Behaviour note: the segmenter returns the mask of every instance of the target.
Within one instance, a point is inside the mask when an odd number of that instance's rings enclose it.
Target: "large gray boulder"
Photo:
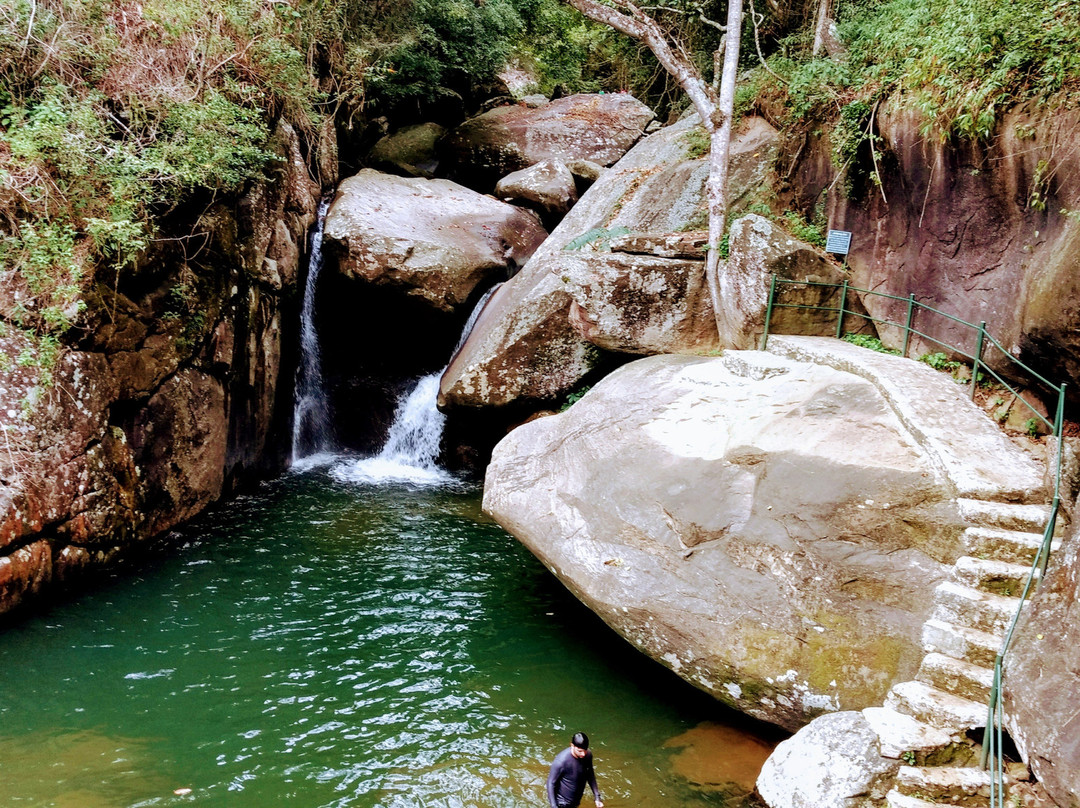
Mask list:
[[[862,712],[847,711],[820,717],[779,745],[765,762],[757,782],[757,790],[770,808],[868,808],[881,806],[902,761],[882,756],[878,734]]]
[[[704,261],[673,260],[663,255],[641,256],[630,262],[607,253],[611,241],[627,233],[680,233],[704,224],[704,188],[709,169],[692,136],[700,128],[695,119],[688,119],[645,138],[591,186],[520,273],[501,289],[497,299],[486,309],[442,379],[441,406],[479,407],[508,404],[519,400],[553,400],[573,389],[596,365],[598,347],[640,354],[661,352],[706,353],[719,348],[715,328],[699,327],[702,306],[711,306],[704,283]],[[761,183],[776,151],[777,132],[760,118],[746,120],[733,141],[731,188],[736,201]],[[690,326],[673,332],[660,344],[651,337],[674,315]],[[617,284],[611,282],[620,267],[633,265],[633,272]],[[674,298],[689,292],[676,314],[668,309]],[[606,317],[623,309],[625,316]]]
[[[931,606],[931,592],[960,552],[955,497],[965,467],[987,460],[931,423],[909,424],[913,398],[947,410],[953,435],[970,430],[982,447],[984,431],[996,429],[950,380],[917,363],[863,350],[871,364],[888,359],[911,367],[902,390],[883,389],[869,371],[863,374],[757,352],[729,352],[719,358],[656,356],[629,364],[608,376],[566,412],[517,427],[495,449],[485,482],[484,509],[541,559],[580,599],[634,645],[728,705],[793,730],[819,713],[880,705],[891,683],[912,678],[923,654],[920,633]],[[1022,451],[1003,438],[992,445],[1000,468],[1036,466]],[[1008,475],[1000,471],[994,479],[980,476],[985,494],[1012,495]]]
[[[384,174],[367,168],[342,183],[326,217],[324,233],[324,253],[345,276],[373,283],[398,287],[441,311],[453,312],[468,300],[478,285],[502,279],[523,265],[548,235],[535,215],[445,180],[410,179]]]
[[[537,108],[517,104],[498,107],[466,121],[448,135],[443,144],[443,156],[456,180],[479,190],[490,191],[501,177],[547,159],[565,163],[577,160],[588,160],[606,167],[615,163],[642,137],[645,127],[654,117],[652,110],[628,94],[578,94],[556,100]]]
[[[504,201],[529,207],[537,211],[545,221],[557,223],[569,210],[578,199],[574,176],[566,166],[554,160],[545,160],[503,177],[496,186],[495,195]]]
[[[845,277],[839,267],[828,261],[820,250],[789,235],[761,215],[751,214],[733,221],[729,235],[729,259],[718,276],[719,295],[723,303],[716,315],[720,343],[726,347],[741,349],[758,348],[764,331],[771,277],[817,284],[841,284]],[[839,309],[841,291],[829,286],[788,286],[781,284],[777,286],[777,301],[786,305],[800,305],[817,307],[804,309],[775,308],[769,327],[777,332],[827,336],[836,333],[838,314],[828,309]],[[869,321],[863,318],[847,316],[844,331],[865,331]],[[845,307],[865,311],[852,293]]]

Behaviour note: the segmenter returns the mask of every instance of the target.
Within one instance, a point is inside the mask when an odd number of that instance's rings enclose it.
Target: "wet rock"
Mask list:
[[[548,234],[531,213],[443,180],[405,179],[366,169],[343,182],[326,218],[324,247],[327,258],[343,275],[375,284],[394,286],[442,311],[453,311],[466,303],[478,286],[506,278],[528,259]]]
[[[283,468],[291,409],[287,396],[280,395],[281,353],[280,303],[297,279],[307,229],[314,220],[318,186],[310,180],[295,131],[283,123],[269,142],[280,158],[267,182],[254,184],[241,198],[219,201],[202,214],[195,237],[186,221],[182,238],[158,240],[136,269],[109,283],[84,290],[88,305],[79,346],[62,351],[50,384],[43,382],[36,367],[16,368],[0,383],[0,565],[0,614],[76,581],[131,554],[149,538],[187,518],[242,482]],[[0,338],[4,352],[15,357],[28,347],[20,334]]]
[[[196,514],[220,496],[223,490],[226,453],[227,427],[224,389],[219,380],[194,370],[185,370],[170,378],[143,408],[135,424],[133,447],[136,464],[145,470],[142,481],[145,491],[141,504],[148,516],[152,533],[159,533]]]
[[[521,105],[502,106],[464,122],[445,139],[443,154],[454,179],[477,190],[490,191],[501,177],[547,159],[566,163],[576,160],[588,160],[604,166],[611,165],[621,158],[642,135],[645,126],[653,117],[652,111],[639,101],[626,94],[591,95],[579,94],[556,100],[537,108]]]

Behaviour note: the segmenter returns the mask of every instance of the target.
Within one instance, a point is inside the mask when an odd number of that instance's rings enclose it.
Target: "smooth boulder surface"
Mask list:
[[[497,445],[485,479],[484,508],[540,558],[584,602],[639,649],[730,706],[793,730],[820,713],[879,705],[891,683],[912,677],[922,656],[920,630],[931,605],[930,595],[959,546],[952,486],[874,384],[854,374],[758,352],[730,352],[719,358],[657,356],[631,363],[609,375],[568,411],[518,427]],[[931,392],[958,395],[930,379]]]
[[[525,262],[548,235],[533,214],[444,180],[408,179],[365,169],[342,183],[325,221],[324,246],[327,257],[343,275],[380,285],[394,286],[440,310],[450,312],[465,304],[479,285],[506,278]]]
[[[623,295],[635,280],[613,286],[608,280],[619,261],[606,251],[619,237],[632,233],[672,234],[693,230],[704,222],[704,187],[708,174],[707,162],[694,148],[693,134],[699,124],[689,118],[645,138],[592,185],[519,274],[509,281],[486,309],[445,374],[440,389],[440,406],[454,407],[501,406],[523,400],[552,400],[570,392],[595,366],[600,345],[640,355],[657,352],[706,353],[719,348],[714,324],[708,334],[693,328],[670,336],[661,348],[653,341],[639,342],[640,322],[662,323],[673,314],[668,309],[671,298],[682,290],[704,289],[704,261],[698,263],[699,280],[688,277],[688,264],[657,255],[643,257],[633,263],[638,277],[672,278],[674,283],[644,296],[599,298],[596,293],[606,288]],[[730,189],[735,200],[760,184],[776,150],[777,131],[760,118],[746,120],[733,139]],[[633,306],[632,329],[620,333],[616,317],[600,326],[599,311],[623,308]],[[580,317],[570,318],[576,305],[603,336],[594,344]],[[696,311],[698,303],[687,299],[683,308]],[[647,313],[643,309],[655,303],[662,304]],[[595,267],[596,275],[590,279],[588,267]]]
[[[758,792],[770,808],[869,808],[881,805],[902,761],[882,757],[878,735],[862,712],[846,711],[819,718],[779,745],[765,762],[757,782]]]
[[[495,195],[504,201],[529,207],[537,211],[545,221],[557,223],[569,210],[578,199],[574,176],[566,166],[554,160],[544,160],[532,166],[510,174],[500,180],[495,189]]]
[[[438,142],[446,133],[446,129],[437,123],[423,123],[405,127],[383,137],[375,143],[367,157],[368,163],[376,169],[410,177],[432,177],[438,166],[436,146]]]
[[[490,191],[499,179],[511,173],[548,159],[565,164],[577,160],[587,160],[606,167],[615,163],[643,136],[645,127],[654,117],[652,110],[630,95],[620,94],[577,94],[556,100],[537,108],[516,104],[498,107],[466,121],[450,133],[442,144],[442,154],[455,180],[481,191]]]

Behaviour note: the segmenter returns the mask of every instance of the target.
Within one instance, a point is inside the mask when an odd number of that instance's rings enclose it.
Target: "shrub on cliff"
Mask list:
[[[499,68],[522,25],[512,0],[313,1],[202,0],[14,0],[0,9],[0,326],[21,329],[34,347],[17,361],[39,368],[46,382],[57,348],[82,308],[82,291],[102,268],[111,287],[151,244],[164,217],[195,197],[236,194],[264,174],[276,158],[267,143],[276,121],[284,116],[313,144],[319,123],[342,108],[355,110],[401,98],[434,95],[450,74],[489,75]]]
[[[872,103],[888,94],[898,93],[924,113],[928,127],[943,137],[989,138],[1001,111],[1014,103],[1033,98],[1046,99],[1075,91],[1080,85],[1080,5],[1072,0],[953,0],[931,4],[920,0],[837,0],[838,36],[849,50],[839,59],[809,59],[809,30],[790,36],[769,64],[788,82],[782,86],[772,81],[771,93],[782,95],[793,118],[830,117],[851,102]]]

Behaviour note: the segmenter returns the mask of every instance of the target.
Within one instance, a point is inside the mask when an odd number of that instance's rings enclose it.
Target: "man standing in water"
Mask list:
[[[550,808],[577,808],[580,804],[586,783],[591,789],[594,797],[596,808],[603,808],[593,766],[592,753],[588,750],[589,740],[585,733],[578,732],[572,738],[570,747],[560,752],[552,763],[547,783],[547,794]]]

